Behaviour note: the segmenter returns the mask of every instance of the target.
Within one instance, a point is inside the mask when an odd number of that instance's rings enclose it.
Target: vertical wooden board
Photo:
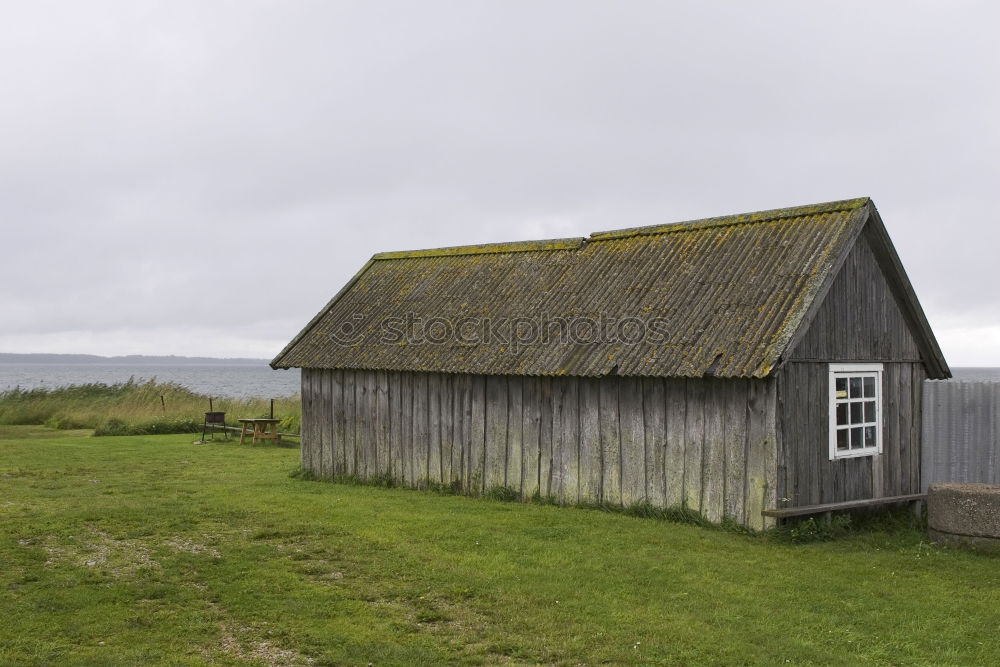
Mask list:
[[[413,466],[413,382],[414,372],[402,372],[400,378],[400,449],[402,480],[405,485],[413,487],[415,478]]]
[[[332,409],[333,427],[332,442],[333,472],[334,476],[343,475],[346,470],[344,458],[345,446],[345,436],[346,426],[344,388],[344,371],[339,369],[331,371],[332,393],[331,405]]]
[[[371,479],[378,474],[378,433],[379,429],[378,418],[378,388],[377,371],[365,371],[365,382],[367,389],[367,398],[366,409],[368,416],[368,432],[366,440],[366,476]]]
[[[599,380],[599,430],[600,439],[602,479],[601,500],[612,505],[622,505],[621,480],[621,440],[619,414],[619,376],[605,376]]]
[[[367,379],[367,371],[357,369],[354,373],[355,383],[355,411],[356,431],[355,435],[356,463],[356,474],[363,479],[367,479],[368,474],[367,465],[367,447],[369,446],[370,428],[369,393]]]
[[[815,424],[815,406],[809,384],[810,375],[809,371],[812,364],[804,363],[800,364],[792,364],[794,382],[788,389],[795,393],[797,398],[799,422],[789,422],[794,429],[794,440],[797,444],[794,505],[807,505],[817,503],[811,496],[815,485],[813,474],[817,454],[810,445]]]
[[[897,389],[894,374],[893,364],[885,364],[883,368],[882,384],[882,396],[879,417],[881,421],[880,437],[882,438],[882,448],[881,461],[878,466],[882,481],[881,484],[883,493],[889,495],[898,495],[897,486],[893,477],[893,470],[898,467],[899,454],[898,415],[895,406],[896,401],[894,397]],[[846,484],[850,486],[851,480],[847,480]]]
[[[896,364],[889,363],[884,365],[883,379],[882,414],[883,457],[885,462],[883,466],[883,490],[893,495],[899,495],[901,484],[901,464],[904,445],[903,430],[907,428],[901,420],[900,402],[903,398],[899,378],[898,368]]]
[[[505,486],[520,493],[522,492],[523,404],[523,382],[520,376],[508,376],[507,381],[508,398],[507,441],[507,462],[505,482]]]
[[[335,474],[335,463],[334,452],[335,448],[334,417],[334,370],[324,369],[321,373],[323,412],[322,427],[324,431],[324,447],[322,459],[323,478],[333,478]]]
[[[471,399],[472,375],[464,374],[457,378],[458,386],[458,407],[459,413],[461,450],[459,454],[459,471],[463,492],[471,492],[470,480],[471,476]]]
[[[923,489],[921,474],[923,457],[923,392],[926,375],[922,365],[917,363],[910,363],[912,400],[911,425],[911,447],[912,453],[910,463],[910,484],[902,493],[920,493]],[[989,470],[995,470],[994,463],[988,459],[987,465]],[[990,430],[996,428],[995,420],[990,420],[989,425]],[[989,442],[996,442],[995,436],[989,434]],[[991,448],[990,452],[995,452],[995,448]]]
[[[748,435],[746,495],[745,501],[747,526],[756,529],[763,529],[767,523],[761,512],[765,509],[773,509],[774,505],[766,505],[767,495],[766,489],[768,460],[767,445],[768,430],[767,423],[767,396],[769,388],[766,380],[751,379],[748,389],[747,427]]]
[[[377,465],[376,474],[384,478],[391,477],[390,439],[391,419],[391,413],[389,409],[389,397],[390,387],[387,371],[375,371],[375,406],[376,428],[375,436],[376,444],[376,455]]]
[[[684,485],[686,401],[687,381],[683,379],[665,379],[666,429],[664,467],[664,488],[665,492],[664,503],[666,507],[680,507],[684,499]]]
[[[428,373],[414,373],[413,380],[413,462],[414,484],[423,487],[429,479],[429,444],[430,440],[429,431],[429,390]]]
[[[667,420],[664,380],[660,378],[643,378],[642,385],[644,424],[646,480],[646,497],[649,503],[658,507],[666,507],[665,478],[665,463]]]
[[[312,400],[315,411],[315,418],[313,422],[314,441],[317,446],[311,449],[311,468],[318,477],[326,477],[327,473],[324,467],[324,460],[326,451],[331,445],[326,427],[328,407],[324,390],[324,371],[320,369],[314,369],[310,379]]]
[[[814,407],[816,419],[816,443],[814,447],[818,470],[818,491],[816,495],[817,503],[832,502],[832,498],[835,492],[834,472],[836,467],[835,462],[830,460],[828,442],[830,429],[829,410],[829,378],[828,367],[824,364],[816,366],[812,373],[812,381],[815,386],[812,394],[816,403]]]
[[[872,498],[879,498],[885,496],[884,483],[884,472],[883,468],[885,460],[885,455],[875,455],[871,457],[872,479]]]
[[[350,455],[352,459],[350,463],[352,473],[360,478],[364,478],[364,463],[363,454],[365,423],[364,425],[365,413],[364,406],[365,400],[363,371],[357,370],[351,370],[351,403],[349,417],[352,429],[352,439]]]
[[[832,487],[829,493],[824,494],[822,502],[841,502],[850,499],[852,494],[851,487],[854,482],[851,478],[842,458],[829,461],[829,454],[827,453],[828,464],[832,471]],[[880,470],[883,469],[883,464],[879,463]],[[883,455],[883,462],[885,458]]]
[[[622,488],[622,505],[629,506],[646,501],[645,436],[642,383],[638,377],[621,377],[619,383],[619,407],[621,442]]]
[[[811,475],[812,483],[809,500],[810,504],[822,503],[824,488],[831,483],[826,473],[832,470],[828,449],[829,395],[828,367],[824,364],[810,364],[808,381],[810,401],[810,423],[816,434],[814,445],[810,446]]]
[[[324,450],[331,445],[327,440],[327,435],[324,425],[325,419],[323,387],[323,372],[320,368],[316,370],[311,379],[311,390],[318,409],[315,423],[318,447],[312,450],[311,455],[312,462],[311,466],[315,474],[320,477],[324,477],[323,462]]]
[[[388,400],[389,430],[388,441],[389,475],[396,483],[403,484],[402,467],[402,460],[400,448],[401,442],[400,399],[400,372],[390,370],[387,374]]]
[[[911,429],[913,416],[912,395],[912,373],[906,364],[886,364],[893,367],[897,383],[897,408],[899,415],[899,456],[896,467],[892,474],[894,483],[896,489],[903,489],[909,487],[909,462],[914,450],[913,433]]]
[[[563,405],[566,391],[564,387],[567,380],[561,377],[552,377],[551,382],[552,408],[551,463],[549,487],[549,493],[563,503],[563,495],[562,434]]]
[[[452,479],[452,450],[454,439],[454,374],[442,374],[440,384],[441,391],[440,412],[441,447],[441,483],[449,484]]]
[[[441,454],[442,448],[441,425],[441,409],[442,399],[441,384],[443,376],[438,373],[428,373],[427,377],[428,395],[428,469],[427,480],[433,483],[439,483],[443,480]]]
[[[314,431],[313,422],[316,418],[313,406],[312,383],[312,374],[316,371],[306,368],[301,370],[300,381],[300,402],[301,416],[300,439],[300,467],[304,470],[309,470],[311,466],[311,450],[313,446]]]
[[[776,383],[770,379],[764,381],[765,392],[764,399],[764,428],[765,438],[763,442],[764,466],[764,497],[762,505],[768,508],[777,508],[777,439],[775,419],[776,401]],[[764,519],[764,528],[774,526],[774,519],[769,517]]]
[[[310,451],[310,470],[319,477],[323,476],[322,464],[323,450],[329,444],[325,442],[326,434],[323,427],[324,411],[321,376],[323,371],[318,369],[310,377],[310,391],[312,395],[314,404],[317,408],[315,423],[315,445]]]
[[[374,371],[366,370],[358,372],[360,393],[358,397],[359,421],[361,429],[359,433],[359,464],[360,474],[366,479],[370,479],[375,474],[375,440],[374,407],[375,403],[374,396]]]
[[[484,486],[486,490],[504,485],[506,472],[507,425],[508,409],[507,380],[506,376],[487,375],[485,379],[486,388],[485,433],[485,453]]]
[[[601,463],[600,394],[601,378],[580,378],[579,383],[579,462],[578,467],[579,501],[584,502],[596,503],[601,501],[602,468]]]
[[[808,486],[804,481],[808,473],[808,457],[812,454],[810,446],[806,442],[811,441],[818,447],[826,446],[827,441],[817,442],[817,436],[810,431],[809,396],[808,388],[802,385],[805,374],[800,372],[805,364],[789,363],[774,380],[780,396],[775,400],[782,402],[782,408],[776,417],[784,444],[783,451],[784,455],[782,472],[784,476],[780,484],[785,488],[780,505],[784,507],[797,506],[806,504],[805,494]]]
[[[806,364],[789,363],[784,374],[785,385],[784,392],[787,399],[786,411],[783,415],[786,439],[790,446],[789,469],[789,483],[786,495],[789,499],[788,506],[798,506],[807,504],[806,498],[801,495],[807,487],[805,480],[808,473],[807,459],[808,449],[801,440],[808,429],[809,418],[808,411],[808,391],[802,387],[801,370]]]
[[[746,465],[745,451],[746,439],[746,418],[748,395],[748,381],[744,379],[735,379],[730,385],[725,397],[724,419],[725,447],[725,467],[724,514],[742,526],[745,522],[745,487]]]
[[[470,408],[469,473],[469,492],[480,495],[484,491],[485,473],[485,443],[486,413],[486,377],[481,375],[475,375],[471,377],[470,390]]]
[[[452,469],[453,481],[457,482],[460,488],[465,489],[467,458],[467,440],[468,420],[466,414],[466,404],[468,397],[468,374],[456,374],[454,378],[454,399],[453,403],[455,426],[455,442],[452,453]]]
[[[540,421],[540,382],[538,377],[523,377],[522,384],[522,493],[525,498],[531,498],[539,492],[539,443]]]
[[[702,461],[705,430],[705,390],[704,381],[699,378],[691,378],[686,381],[685,445],[683,505],[697,512],[701,512]]]
[[[784,393],[787,399],[786,410],[782,415],[786,438],[786,451],[789,455],[788,464],[788,486],[786,494],[789,499],[788,506],[797,506],[806,504],[805,498],[800,497],[800,489],[805,488],[802,483],[806,472],[804,461],[807,451],[802,442],[803,434],[807,432],[803,425],[808,425],[808,392],[802,389],[798,371],[804,364],[788,364],[787,371],[784,375],[785,382]]]
[[[377,419],[378,415],[377,402],[377,383],[376,370],[365,371],[365,379],[367,387],[367,400],[368,428],[366,462],[366,476],[370,479],[378,474],[378,462],[377,457],[378,441],[378,424]]]
[[[799,443],[798,448],[798,460],[799,466],[797,478],[798,483],[797,494],[797,503],[802,505],[817,504],[819,499],[813,497],[813,493],[819,487],[815,474],[817,472],[816,459],[819,454],[815,451],[818,447],[810,446],[808,436],[814,432],[816,407],[810,382],[811,378],[810,370],[813,364],[795,364],[796,374],[796,382],[792,390],[798,392],[802,399],[800,414],[804,417],[803,422],[795,425],[797,428],[796,439]]]
[[[705,517],[714,522],[720,521],[724,512],[725,463],[723,414],[728,381],[724,380],[706,379],[705,408],[705,433],[703,457],[703,477],[701,511]]]
[[[552,480],[553,435],[553,416],[555,399],[553,389],[553,379],[549,377],[540,377],[539,382],[539,410],[540,414],[539,431],[539,494],[544,497],[550,497],[554,496]]]
[[[579,502],[579,383],[578,377],[560,378],[559,425],[558,469],[560,482],[558,488],[558,495],[560,502],[571,504]]]
[[[357,475],[356,438],[357,429],[356,406],[356,389],[355,385],[356,371],[352,370],[344,370],[344,382],[343,386],[344,398],[344,443],[345,447],[344,462],[344,474]]]
[[[787,368],[794,364],[787,364],[784,369],[779,370],[774,379],[776,386],[776,433],[779,441],[778,450],[777,475],[779,507],[790,506],[791,490],[791,470],[793,463],[794,448],[787,429],[788,421],[792,418],[789,409],[790,403],[787,399]],[[749,425],[750,402],[753,384],[756,380],[750,379],[747,390],[747,424]],[[744,449],[749,466],[750,438],[748,428],[747,442]]]
[[[461,484],[463,490],[469,492],[469,462],[471,423],[471,400],[470,396],[471,376],[467,374],[456,375],[455,382],[455,399],[457,444],[453,452],[453,475]]]
[[[850,460],[852,468],[849,468],[852,486],[852,499],[865,499],[871,497],[872,485],[872,470],[871,457],[858,457]]]

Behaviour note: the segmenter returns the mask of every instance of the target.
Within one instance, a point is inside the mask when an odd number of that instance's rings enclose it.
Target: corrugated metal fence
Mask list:
[[[1000,484],[1000,428],[998,420],[1000,413],[1000,382],[943,380],[939,381],[928,380],[924,384],[922,419],[923,443],[922,479],[924,490],[930,482],[971,482]]]

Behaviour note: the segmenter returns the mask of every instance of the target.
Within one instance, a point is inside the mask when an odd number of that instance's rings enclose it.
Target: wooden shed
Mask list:
[[[302,467],[321,477],[389,478],[402,485],[448,484],[474,495],[496,487],[571,504],[581,502],[686,506],[715,521],[727,517],[756,529],[773,523],[773,510],[919,494],[922,380],[951,375],[874,204],[862,199],[591,234],[578,238],[376,254],[272,361],[273,368],[302,368]]]

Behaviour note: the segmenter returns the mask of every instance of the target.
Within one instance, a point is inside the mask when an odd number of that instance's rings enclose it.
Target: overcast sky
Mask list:
[[[0,351],[273,357],[375,251],[581,235],[595,231],[862,196],[874,198],[951,365],[1000,365],[1000,310],[995,279],[1000,261],[1000,4],[993,2],[651,2],[517,1],[305,2],[199,1],[0,2]]]

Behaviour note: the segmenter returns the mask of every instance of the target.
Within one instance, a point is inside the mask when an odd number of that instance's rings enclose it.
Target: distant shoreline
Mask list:
[[[133,366],[137,365],[152,366],[159,365],[182,366],[227,365],[225,366],[241,365],[256,366],[269,364],[269,359],[241,358],[192,357],[169,355],[158,356],[144,355],[106,356],[83,354],[10,353],[0,353],[0,364],[78,365]]]

